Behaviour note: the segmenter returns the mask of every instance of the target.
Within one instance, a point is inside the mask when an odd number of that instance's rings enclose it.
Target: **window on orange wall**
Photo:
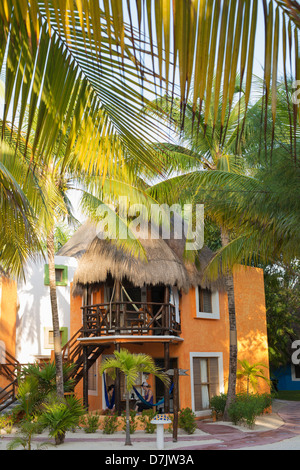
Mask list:
[[[219,294],[217,291],[213,291],[209,289],[205,289],[198,286],[196,289],[196,305],[197,317],[201,318],[212,319],[220,319],[219,306]]]
[[[219,366],[218,361],[220,360],[216,357],[207,358],[203,357],[193,357],[193,371],[194,401],[195,411],[200,411],[209,409],[210,398],[218,394],[219,394]]]
[[[212,293],[209,289],[205,289],[199,288],[199,304],[198,306],[199,312],[209,313],[213,313],[212,310]]]

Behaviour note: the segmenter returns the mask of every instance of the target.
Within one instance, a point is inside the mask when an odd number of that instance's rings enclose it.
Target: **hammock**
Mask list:
[[[114,388],[113,394],[111,399],[111,403],[109,400],[106,385],[105,375],[103,372],[104,389],[105,399],[106,405],[108,409],[112,409],[114,407],[115,401],[115,390]]]
[[[164,402],[164,398],[160,400],[160,401],[155,404],[151,404],[145,400],[143,396],[139,393],[135,387],[133,387],[133,389],[136,394],[140,400],[140,401],[146,405],[150,408],[157,406],[159,406],[163,404]],[[171,384],[170,391],[169,389],[169,394],[171,394],[173,390],[174,386],[174,384]]]

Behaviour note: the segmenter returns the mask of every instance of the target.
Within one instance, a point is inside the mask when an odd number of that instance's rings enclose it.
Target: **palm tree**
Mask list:
[[[245,84],[245,103],[247,108],[250,100],[256,42],[259,37],[259,14],[262,18],[265,36],[264,55],[264,105],[268,104],[271,90],[275,91],[280,59],[288,67],[291,62],[298,63],[299,5],[293,0],[226,0],[222,3],[218,0],[154,0],[130,2],[123,0],[104,0],[98,4],[81,0],[59,2],[34,0],[22,5],[13,0],[6,0],[0,5],[1,37],[1,61],[4,56],[5,46],[9,44],[9,64],[8,69],[10,84],[6,94],[7,106],[16,101],[12,92],[16,83],[18,90],[23,89],[23,106],[27,101],[30,84],[34,83],[34,91],[30,101],[30,107],[33,111],[37,105],[39,86],[52,59],[60,66],[61,76],[44,84],[43,97],[52,110],[56,107],[57,114],[47,145],[50,145],[55,132],[66,116],[66,96],[71,84],[79,84],[74,89],[73,105],[79,104],[69,141],[71,145],[80,121],[87,124],[89,118],[95,124],[100,124],[100,113],[107,125],[113,125],[121,143],[146,155],[145,150],[136,137],[150,131],[149,123],[141,119],[135,120],[141,101],[141,95],[131,85],[133,81],[139,82],[145,99],[153,92],[153,84],[157,93],[173,93],[178,85],[183,120],[187,102],[192,99],[194,115],[202,109],[203,99],[209,104],[212,100],[210,90],[213,74],[217,76],[214,122],[217,121],[218,101],[221,96],[230,102],[234,93],[234,83],[237,73]],[[37,139],[43,145],[43,139],[50,127],[51,121],[44,122],[41,117]],[[92,137],[91,126],[84,126],[86,144]],[[276,97],[272,101],[272,112],[274,121],[276,116]],[[25,89],[22,78],[24,71],[26,82]],[[49,46],[52,53],[47,55]],[[205,124],[208,119],[204,112]]]
[[[14,159],[15,153],[5,142],[1,143],[0,160],[0,180],[1,204],[0,251],[1,255],[0,264],[3,270],[9,275],[16,278],[25,277],[24,267],[27,262],[42,256],[42,246],[41,235],[47,223],[47,218],[59,204],[58,195],[52,181],[48,180],[37,167],[34,172],[30,167],[29,161],[23,158],[21,154],[17,154],[18,158]],[[43,220],[39,217],[41,211],[45,212]]]
[[[242,140],[239,131],[242,116],[245,112],[245,95],[239,92],[240,80],[238,77],[231,104],[226,107],[224,116],[223,113],[224,105],[222,99],[219,103],[218,114],[218,120],[214,123],[214,108],[215,98],[214,94],[216,79],[212,87],[212,101],[207,112],[205,101],[203,105],[204,111],[209,118],[206,124],[200,116],[198,122],[198,132],[194,133],[194,116],[192,103],[186,104],[185,125],[184,132],[180,133],[180,104],[177,99],[172,105],[178,119],[173,121],[174,131],[179,133],[180,139],[179,145],[163,144],[157,144],[156,147],[166,147],[169,157],[168,161],[170,169],[170,174],[180,169],[183,174],[172,178],[168,181],[160,183],[149,189],[151,195],[165,198],[166,194],[170,187],[170,182],[173,187],[170,197],[176,197],[184,203],[189,199],[195,203],[205,203],[205,213],[213,220],[215,216],[214,207],[210,211],[207,206],[207,193],[204,198],[201,190],[207,175],[212,172],[223,172],[235,174],[243,173],[245,169],[245,163],[243,155],[244,150],[248,145],[248,135],[252,136],[250,123],[251,109],[248,113],[248,118],[245,122]],[[233,276],[231,268],[224,268],[228,301],[230,332],[230,353],[227,402],[224,416],[229,418],[227,410],[234,399],[236,394],[237,348],[237,338]],[[223,247],[230,243],[230,232],[225,229],[224,221],[218,220],[220,228],[220,240]],[[167,99],[160,104],[163,110],[169,106]]]
[[[142,372],[152,374],[162,380],[164,384],[168,384],[170,381],[169,377],[165,373],[155,366],[154,360],[150,356],[143,354],[133,354],[125,349],[121,349],[120,352],[116,351],[114,353],[115,358],[108,358],[100,365],[100,374],[101,376],[106,369],[110,375],[115,379],[117,370],[124,374],[125,380],[126,410],[126,438],[125,445],[131,445],[130,434],[130,421],[129,398],[130,392],[138,379],[140,373]]]
[[[246,378],[247,387],[246,385],[247,396],[248,394],[249,396],[250,386],[251,385],[255,391],[257,389],[258,379],[260,378],[264,380],[269,383],[271,382],[265,377],[262,367],[267,368],[269,367],[264,364],[259,362],[251,365],[247,360],[238,360],[241,367],[237,372],[237,378],[240,379]]]

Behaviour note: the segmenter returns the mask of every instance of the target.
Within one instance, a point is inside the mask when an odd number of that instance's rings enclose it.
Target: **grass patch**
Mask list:
[[[281,400],[300,401],[300,391],[278,391],[276,394],[276,398]]]

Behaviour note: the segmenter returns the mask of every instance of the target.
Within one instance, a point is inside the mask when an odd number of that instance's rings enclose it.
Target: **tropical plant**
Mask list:
[[[184,201],[189,199],[196,203],[204,203],[206,213],[221,230],[222,246],[218,249],[214,258],[206,269],[206,275],[212,278],[218,276],[221,268],[223,273],[230,273],[235,264],[274,263],[279,259],[283,259],[288,263],[299,256],[299,232],[297,228],[300,218],[297,190],[299,175],[299,166],[290,160],[290,155],[298,151],[298,143],[290,140],[291,126],[297,126],[291,113],[292,106],[291,83],[286,94],[285,83],[278,87],[277,101],[278,105],[275,130],[272,126],[272,109],[268,106],[268,120],[270,133],[266,134],[262,145],[262,135],[259,125],[261,118],[261,104],[260,100],[249,109],[245,120],[242,140],[236,130],[239,126],[239,116],[244,110],[243,102],[238,101],[235,108],[239,110],[233,127],[234,112],[227,116],[228,128],[223,130],[218,120],[215,126],[204,125],[200,118],[198,133],[182,133],[182,140],[189,144],[188,148],[181,147],[174,158],[176,162],[182,155],[181,171],[186,161],[189,166],[183,175],[176,175],[172,178],[151,188],[151,194],[172,200],[179,197]],[[236,328],[232,276],[227,274],[226,278],[229,304],[230,326],[232,342],[230,349],[230,364],[228,406],[234,397],[237,365]],[[234,163],[232,168],[228,165],[217,166],[215,162],[230,161],[228,149],[232,152],[231,159]],[[192,129],[192,113],[186,112],[186,129]],[[215,138],[216,149],[212,155],[211,135]],[[204,170],[195,169],[196,165],[203,164]],[[221,131],[223,146],[219,146]],[[192,107],[188,103],[187,110]]]
[[[224,415],[225,407],[226,407],[227,395],[223,393],[219,394],[221,395],[216,395],[210,398],[210,408],[215,415],[215,416],[217,420]]]
[[[219,103],[217,120],[213,120],[215,99],[210,103],[203,102],[204,111],[208,105],[207,120],[206,124],[200,116],[198,122],[198,133],[194,132],[194,114],[192,102],[186,105],[184,132],[181,132],[180,105],[178,100],[173,103],[177,118],[173,122],[174,131],[178,133],[180,137],[179,145],[167,145],[166,148],[170,155],[168,161],[170,169],[170,174],[176,172],[183,173],[155,185],[149,189],[150,194],[158,199],[176,200],[184,204],[188,201],[195,203],[204,203],[206,216],[210,226],[215,217],[215,209],[207,204],[207,199],[211,200],[211,195],[202,193],[202,186],[205,182],[208,173],[215,172],[223,172],[235,174],[243,174],[247,168],[245,158],[241,156],[248,145],[248,140],[252,139],[251,116],[252,109],[248,113],[248,117],[244,124],[243,139],[238,131],[241,125],[241,118],[245,112],[245,95],[239,90],[240,80],[236,79],[236,84],[230,105],[224,108],[222,99]],[[235,309],[234,287],[232,269],[224,265],[224,270],[228,302],[230,329],[230,356],[227,403],[227,408],[234,399],[236,391],[237,347],[237,339]],[[224,221],[217,220],[221,247],[228,245],[230,241],[230,232],[225,227]],[[215,79],[211,93],[214,98],[217,79]],[[162,110],[169,105],[166,100],[161,103]],[[224,127],[223,117],[227,123]]]
[[[71,150],[81,122],[83,132],[79,133],[78,145],[92,141],[91,149],[95,152],[95,144],[104,135],[107,145],[111,145],[109,126],[113,126],[116,133],[116,144],[123,144],[135,152],[141,151],[145,156],[142,140],[135,137],[142,135],[145,129],[144,117],[135,120],[142,96],[131,86],[134,81],[144,90],[151,93],[150,79],[154,83],[156,92],[174,94],[178,85],[183,119],[187,102],[192,95],[194,113],[202,109],[202,101],[213,102],[210,89],[214,73],[218,76],[213,119],[217,119],[219,97],[223,96],[225,106],[233,97],[235,76],[239,73],[245,86],[246,106],[250,103],[256,41],[259,37],[258,14],[262,14],[265,38],[264,51],[264,103],[269,102],[271,91],[275,90],[280,58],[287,68],[294,57],[295,70],[299,60],[298,49],[299,7],[295,1],[285,0],[253,0],[227,0],[223,2],[216,0],[193,1],[183,0],[154,0],[133,2],[106,0],[96,5],[79,0],[73,2],[31,1],[22,6],[13,0],[5,0],[1,5],[0,14],[2,35],[1,60],[8,44],[7,75],[10,83],[6,91],[6,115],[11,104],[15,110],[20,88],[22,90],[21,111],[27,103],[30,89],[34,85],[30,103],[31,116],[41,95],[44,104],[36,139],[37,145],[52,145],[54,136],[65,117],[64,134],[70,123],[69,151]],[[72,108],[77,109],[73,119],[68,112],[66,97],[70,94],[72,89]],[[55,106],[56,120],[45,119],[46,104],[52,112]],[[61,73],[59,78],[54,72],[47,77],[46,72],[55,70],[54,64],[59,64]],[[272,97],[272,118],[276,118],[276,96]],[[82,154],[87,155],[88,145],[82,145]],[[227,125],[222,111],[222,125]],[[94,138],[91,128],[97,129]],[[14,87],[18,93],[13,94]]]
[[[138,413],[134,410],[130,410],[129,417],[130,415],[129,422],[129,433],[131,434],[135,433],[136,430],[138,425],[137,414]],[[124,423],[122,430],[123,429],[126,433],[127,425],[127,421],[126,412],[123,412],[121,416]]]
[[[52,399],[49,399],[48,403],[45,403],[43,407],[43,411],[40,418],[40,422],[44,427],[49,429],[49,435],[54,438],[57,446],[63,443],[65,438],[65,433],[69,430],[75,428],[79,425],[81,417],[85,414],[85,410],[80,400],[73,396],[69,396],[60,401],[56,396]]]
[[[20,380],[26,379],[28,377],[32,377],[37,380],[37,384],[41,400],[49,394],[55,391],[56,387],[56,364],[53,362],[39,364],[37,363],[27,365],[23,367],[20,376]],[[73,364],[64,363],[63,366],[64,388],[64,392],[70,392],[74,387],[74,381],[69,378],[74,368]]]
[[[94,414],[89,413],[89,414],[83,416],[83,417],[80,422],[80,426],[84,429],[85,433],[95,433],[99,428],[100,417],[98,413]]]
[[[241,367],[237,372],[237,379],[246,379],[246,392],[248,396],[250,392],[250,384],[256,393],[258,384],[258,379],[262,379],[270,385],[270,380],[265,376],[262,368],[268,369],[268,366],[262,363],[258,362],[252,365],[246,360],[238,360],[238,362]]]
[[[156,425],[150,422],[155,416],[156,412],[152,409],[148,409],[150,410],[144,410],[143,409],[142,414],[140,417],[140,421],[144,424],[144,428],[146,433],[153,434],[156,430]]]
[[[111,412],[105,416],[102,427],[104,435],[105,434],[112,434],[116,432],[118,428],[119,423],[118,422],[118,415],[115,413]]]
[[[264,279],[266,299],[269,358],[271,367],[276,368],[287,364],[290,360],[290,346],[298,337],[298,333],[300,325],[300,276],[300,270],[299,261],[296,260],[286,265],[279,261],[275,264],[264,266]]]
[[[236,398],[235,402],[231,403],[229,410],[229,415],[232,421],[235,425],[242,424],[246,424],[249,428],[253,428],[257,417],[263,414],[270,407],[272,403],[272,399],[270,395],[266,394],[249,394],[238,394]]]
[[[180,409],[178,423],[180,428],[184,429],[188,434],[193,434],[197,428],[196,422],[195,420],[196,416],[190,408],[185,408],[181,410]]]
[[[126,413],[126,438],[125,445],[131,445],[130,432],[130,416],[129,401],[130,393],[139,376],[140,371],[141,372],[152,374],[162,380],[164,384],[169,384],[170,380],[166,374],[156,366],[153,359],[149,356],[145,354],[133,354],[125,349],[121,349],[120,352],[116,351],[114,353],[115,358],[108,358],[104,360],[100,367],[100,375],[102,376],[103,372],[107,370],[110,375],[115,379],[117,370],[124,374],[125,380]]]
[[[7,450],[14,450],[21,446],[25,450],[32,450],[32,443],[34,436],[40,432],[41,426],[39,422],[37,421],[22,420],[19,424],[19,431],[18,435],[11,440],[7,446]],[[44,442],[37,445],[36,448],[38,450],[46,449],[52,443],[48,442]]]

